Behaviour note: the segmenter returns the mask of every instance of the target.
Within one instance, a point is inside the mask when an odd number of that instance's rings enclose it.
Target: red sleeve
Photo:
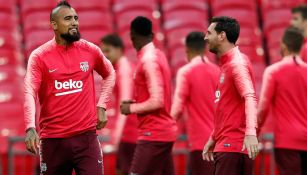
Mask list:
[[[272,71],[269,66],[269,68],[266,69],[263,76],[263,82],[261,90],[259,103],[258,110],[258,114],[257,114],[259,123],[259,127],[260,129],[265,121],[265,119],[269,112],[270,106],[274,96],[275,88],[275,82],[273,76]]]
[[[245,108],[246,124],[246,128],[245,135],[255,135],[256,137],[257,119],[257,101],[256,97],[253,83],[251,75],[251,73],[248,68],[248,65],[244,63],[235,63],[233,66],[233,72],[232,70],[235,85],[241,97],[245,98]]]
[[[173,118],[177,118],[182,114],[184,107],[185,104],[189,94],[189,85],[187,77],[187,70],[183,68],[181,68],[178,72],[176,78],[176,88],[175,90],[173,103],[171,109],[171,115]]]
[[[102,107],[106,109],[106,103],[109,101],[111,93],[115,84],[115,71],[112,65],[103,54],[101,50],[97,47],[94,48],[97,53],[97,55],[94,70],[103,78],[102,81],[102,85],[101,87],[99,100],[97,106]]]
[[[159,64],[154,61],[150,60],[146,60],[143,64],[143,71],[145,75],[147,85],[150,97],[145,101],[141,103],[137,103],[131,104],[130,109],[131,113],[133,113],[140,114],[154,111],[160,109],[164,104],[164,84],[162,75],[161,70]]]
[[[27,129],[31,127],[35,128],[35,110],[36,112],[35,106],[39,89],[41,85],[43,70],[42,72],[42,67],[39,60],[38,56],[36,54],[32,53],[30,56],[28,63],[27,70],[24,80],[24,95],[25,99],[24,106],[24,116],[26,128]]]
[[[131,100],[133,97],[133,74],[132,65],[126,60],[120,60],[119,62],[117,76],[119,79],[117,80],[119,83],[119,106],[122,101],[128,100]],[[126,121],[129,116],[123,115],[119,113],[117,118],[116,125],[114,132],[115,137],[114,141],[117,145],[122,135],[122,133],[124,129]],[[123,59],[127,59],[125,58],[120,58]],[[120,106],[117,108],[120,109]]]

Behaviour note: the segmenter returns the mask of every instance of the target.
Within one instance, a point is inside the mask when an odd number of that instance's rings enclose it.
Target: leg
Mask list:
[[[120,142],[117,153],[117,161],[116,163],[117,173],[115,174],[120,175],[128,175],[130,169],[133,156],[136,145],[137,144],[131,143]]]
[[[77,175],[103,175],[103,163],[101,147],[96,135],[95,131],[91,131],[93,132],[88,132],[80,135],[73,138],[71,142],[72,144],[73,153],[74,153],[73,159],[75,171]]]
[[[66,140],[62,139],[42,139],[40,145],[40,165],[41,175],[67,175],[72,174],[73,167],[72,164],[71,160],[72,154],[71,154],[69,145]]]
[[[192,173],[192,175],[213,175],[214,173],[214,164],[211,162],[204,161],[202,158],[202,151],[200,150],[196,150],[198,151],[194,151],[190,152],[190,165]]]
[[[164,170],[165,166],[172,166],[173,164],[168,155],[169,155],[171,151],[170,151],[173,144],[172,142],[165,142],[143,141],[139,141],[136,148],[133,159],[131,167],[131,174],[144,175],[162,175],[162,174]],[[167,167],[169,172],[172,173],[173,169],[173,167]]]
[[[247,155],[239,153],[231,153],[217,152],[219,153],[215,153],[215,162],[214,160],[215,166],[215,175],[252,175],[252,168],[253,161],[247,157]]]
[[[275,149],[275,157],[277,166],[280,173],[280,175],[301,175],[301,163],[299,151],[292,150],[288,149]]]
[[[163,152],[160,156],[160,160],[162,161],[164,157],[164,162],[161,164],[164,165],[163,170],[162,175],[173,175],[175,174],[174,169],[174,165],[172,151],[173,144],[172,142],[170,143],[164,143],[166,144],[160,146],[166,147],[161,149],[164,149],[164,154]]]
[[[247,156],[249,155],[244,154],[242,155],[244,160],[243,161],[243,167],[242,165],[243,171],[242,169],[243,173],[241,174],[246,175],[251,175],[253,174],[254,166],[253,168],[254,162],[254,161]]]
[[[307,175],[307,165],[306,167],[307,161],[307,151],[302,151],[300,152],[301,158],[301,172],[302,170],[301,175]]]

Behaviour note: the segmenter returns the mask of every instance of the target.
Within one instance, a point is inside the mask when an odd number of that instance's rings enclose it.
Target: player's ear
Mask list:
[[[218,34],[218,38],[221,42],[222,41],[225,39],[228,39],[226,37],[226,33],[223,31],[222,31]]]
[[[51,26],[55,32],[58,28],[57,23],[55,21],[51,21]]]
[[[285,56],[287,54],[288,50],[287,46],[282,42],[281,41],[280,48],[280,52],[282,56]]]

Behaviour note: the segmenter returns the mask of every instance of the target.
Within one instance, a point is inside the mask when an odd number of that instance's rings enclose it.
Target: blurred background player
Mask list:
[[[135,98],[135,102],[124,102],[121,106],[121,112],[126,115],[131,114],[137,114],[139,122],[138,129],[138,137],[137,146],[134,155],[131,170],[131,174],[144,175],[173,175],[174,171],[172,153],[173,144],[176,139],[176,135],[177,127],[175,122],[170,115],[171,101],[171,72],[166,58],[164,54],[154,46],[153,41],[152,22],[145,17],[138,16],[131,22],[130,31],[130,36],[134,47],[137,51],[138,60],[136,72],[134,78]]]
[[[102,129],[106,124],[107,120],[105,112],[107,103],[115,82],[115,72],[111,64],[104,56],[99,48],[93,44],[84,40],[80,40],[78,17],[75,10],[66,1],[61,1],[52,11],[50,15],[50,22],[55,34],[55,38],[49,41],[33,51],[29,59],[25,81],[25,98],[26,146],[29,151],[33,153],[38,153],[37,147],[40,139],[40,146],[39,150],[40,156],[41,174],[48,175],[71,174],[74,169],[77,174],[88,175],[103,175],[102,154],[99,142],[97,138],[96,129]],[[94,89],[93,72],[94,70],[103,77],[100,97],[96,109]],[[40,138],[38,137],[35,127],[35,103],[38,99],[42,107],[39,120],[40,129]]]
[[[185,43],[187,56],[189,63],[178,70],[176,81],[176,87],[171,112],[171,116],[176,120],[181,116],[185,107],[188,109],[187,124],[187,131],[190,150],[190,168],[192,172],[192,175],[214,175],[214,165],[210,162],[203,161],[202,156],[202,152],[204,145],[204,141],[208,140],[213,128],[214,108],[215,92],[218,81],[218,77],[220,72],[218,67],[209,61],[207,57],[204,55],[205,47],[205,41],[204,39],[205,35],[201,32],[190,32],[186,38]]]
[[[262,126],[270,110],[273,112],[273,116],[275,119],[274,129],[275,143],[275,157],[278,169],[281,175],[303,175],[307,174],[307,169],[306,165],[307,159],[307,120],[306,115],[307,111],[307,64],[303,62],[299,55],[304,40],[304,36],[299,29],[291,27],[286,30],[283,36],[281,44],[281,53],[284,58],[279,62],[272,65],[267,68],[264,73],[262,89],[259,103],[258,114],[259,128]]]
[[[304,39],[304,43],[301,50],[301,57],[303,60],[303,61],[307,62],[307,4],[302,4],[296,7],[292,8],[292,14],[291,25],[299,29],[303,32]]]
[[[114,96],[111,101],[113,100],[115,105],[116,125],[114,132],[115,134],[115,145],[118,149],[117,150],[117,161],[116,166],[118,175],[128,175],[130,168],[134,152],[136,146],[137,134],[137,120],[136,116],[129,116],[121,115],[120,110],[120,105],[121,101],[129,100],[133,98],[133,77],[134,67],[128,59],[128,58],[123,55],[124,51],[124,45],[121,39],[118,35],[114,34],[110,34],[105,36],[101,39],[101,43],[100,47],[105,55],[110,61],[116,71],[116,82],[113,91],[112,95]]]
[[[235,44],[239,36],[240,28],[239,23],[235,19],[228,17],[213,17],[206,33],[205,39],[208,43],[210,52],[215,53],[220,61],[221,73],[216,93],[216,109],[214,123],[214,129],[212,135],[206,144],[203,151],[203,158],[208,161],[215,161],[215,175],[229,175],[252,174],[253,159],[258,155],[258,141],[256,136],[257,118],[257,104],[254,81],[252,71],[251,64],[247,56],[243,55]],[[246,154],[245,148],[247,149],[248,157]]]

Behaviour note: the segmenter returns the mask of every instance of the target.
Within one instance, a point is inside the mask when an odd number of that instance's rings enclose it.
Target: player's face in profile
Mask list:
[[[211,23],[207,30],[205,37],[205,41],[206,41],[208,45],[209,51],[216,54],[218,50],[218,34],[215,30],[216,23]]]
[[[63,8],[59,9],[58,14],[56,22],[57,24],[57,29],[61,37],[68,42],[72,43],[70,42],[78,41],[80,38],[79,26],[78,17],[74,9],[73,8],[69,8],[61,7]]]
[[[134,30],[131,30],[130,33],[130,38],[132,42],[133,46],[136,50],[140,50],[141,47],[138,39],[138,36]]]
[[[292,15],[291,24],[292,26],[297,28],[303,30],[303,18],[301,14],[302,13],[293,13]]]
[[[119,59],[120,55],[120,48],[117,48],[111,45],[107,44],[101,44],[101,46],[100,47],[103,53],[112,64],[114,63]]]

